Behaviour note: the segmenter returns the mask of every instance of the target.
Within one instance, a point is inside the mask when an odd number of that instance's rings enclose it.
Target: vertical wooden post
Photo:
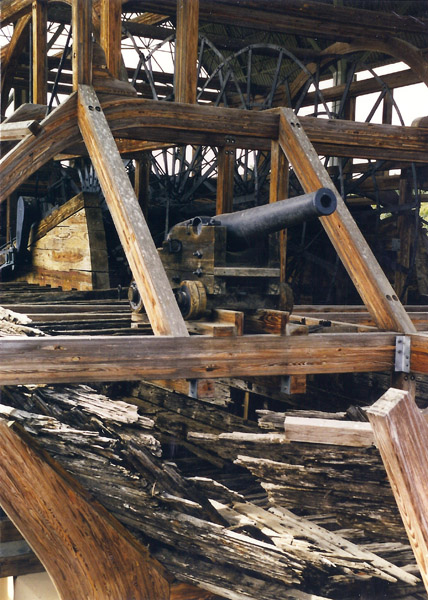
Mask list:
[[[216,214],[220,214],[232,212],[233,208],[234,169],[235,161],[235,149],[228,147],[218,147],[217,166],[217,179]]]
[[[177,0],[176,50],[175,65],[175,99],[178,102],[191,103],[196,103],[197,76],[198,36],[199,14],[199,0]]]
[[[77,91],[79,84],[83,84],[90,85],[92,81],[92,0],[73,0],[72,9],[73,45],[72,68],[73,66],[73,90]]]
[[[122,36],[121,25],[121,16],[122,0],[101,0],[100,14],[101,18],[101,27],[100,31],[101,45],[105,53],[107,67],[112,75],[119,80],[120,76],[121,54],[121,40]]]
[[[428,425],[408,392],[390,388],[367,412],[373,431],[376,444],[379,450],[408,536],[426,588],[428,592],[428,459],[427,455],[428,439]]]
[[[403,303],[407,302],[408,291],[404,289],[410,264],[410,260],[412,241],[414,237],[414,219],[410,217],[409,212],[399,213],[397,220],[397,226],[400,243],[399,249],[397,253],[397,264],[396,268],[394,286]],[[403,205],[411,201],[411,192],[407,175],[406,170],[402,170],[399,187],[399,205]]]
[[[150,160],[150,152],[143,152],[135,161],[135,173],[134,188],[137,199],[145,219],[147,220],[149,204],[149,187],[150,169],[151,165]]]
[[[289,164],[278,142],[274,139],[271,144],[271,169],[270,180],[269,203],[277,202],[288,197],[289,169]],[[286,277],[287,230],[282,230],[279,234],[280,271],[280,282],[285,284]],[[280,307],[285,306],[286,298],[280,298]]]
[[[33,92],[33,103],[38,104],[47,104],[47,0],[33,0],[32,7],[32,62],[33,70],[32,74]]]

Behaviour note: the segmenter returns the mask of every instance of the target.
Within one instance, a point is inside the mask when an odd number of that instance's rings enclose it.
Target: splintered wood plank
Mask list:
[[[0,347],[0,385],[12,385],[30,383],[44,383],[154,379],[207,379],[221,377],[296,375],[315,373],[366,372],[385,371],[393,369],[395,354],[395,335],[387,333],[319,334],[296,336],[257,335],[251,336],[217,337],[196,336],[177,339],[161,336],[140,337],[116,336],[32,338],[3,337]]]
[[[175,71],[175,83],[174,88],[176,102],[192,103],[196,103],[197,80],[198,33],[199,27],[199,0],[177,0],[176,50]]]
[[[79,126],[90,156],[95,168],[120,239],[142,298],[149,320],[156,335],[188,336],[187,328],[174,297],[172,290],[128,176],[95,92],[90,86],[79,86],[78,113]]]
[[[35,444],[25,432],[11,421],[0,420],[0,502],[5,511],[40,558],[62,598],[86,598],[90,600],[103,600],[107,598],[133,598],[135,594],[148,600],[169,600],[169,584],[163,567],[150,557],[146,548],[142,545],[87,492],[51,458]]]
[[[382,329],[408,333],[417,331],[414,326],[373,254],[341,197],[335,188],[326,170],[321,163],[315,150],[292,109],[282,108],[280,114],[279,143],[290,161],[301,184],[306,192],[311,192],[321,187],[333,189],[337,199],[337,209],[333,214],[320,220],[361,297],[378,327]]]
[[[77,91],[78,85],[83,84],[90,85],[92,81],[92,0],[73,0],[72,5],[73,48],[72,64],[73,70],[73,91]]]
[[[366,411],[374,432],[376,444],[379,450],[408,536],[426,588],[428,592],[428,426],[408,392],[391,388]]]
[[[32,74],[33,94],[32,99],[35,104],[47,104],[47,0],[33,0],[32,9],[32,48],[33,70]]]
[[[100,14],[101,18],[101,28],[100,33],[101,45],[105,53],[107,67],[110,72],[115,78],[120,79],[121,51],[121,41],[122,35],[121,16],[122,0],[101,0]]]

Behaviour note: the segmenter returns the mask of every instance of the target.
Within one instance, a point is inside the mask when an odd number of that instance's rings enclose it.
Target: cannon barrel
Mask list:
[[[196,217],[179,225],[189,226],[197,236],[204,225],[223,226],[227,229],[227,249],[233,251],[242,250],[249,247],[258,240],[263,239],[266,235],[315,218],[332,214],[336,210],[337,200],[333,191],[327,188],[320,188],[315,192],[265,205],[231,213],[222,214],[214,217]]]

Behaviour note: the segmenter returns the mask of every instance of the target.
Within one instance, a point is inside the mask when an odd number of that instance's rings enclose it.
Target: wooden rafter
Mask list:
[[[29,38],[28,34],[29,25],[31,21],[31,14],[28,14],[21,17],[15,25],[11,40],[7,46],[5,53],[2,57],[1,67],[1,106],[4,111],[7,106],[8,97],[13,84],[13,73],[25,44]]]

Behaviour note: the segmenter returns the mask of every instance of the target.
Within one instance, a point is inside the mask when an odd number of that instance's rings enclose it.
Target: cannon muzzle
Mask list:
[[[328,216],[336,210],[337,200],[333,191],[327,188],[320,188],[315,192],[265,205],[231,213],[218,215],[212,218],[208,217],[196,217],[180,224],[191,227],[194,234],[199,235],[203,226],[224,226],[227,231],[227,249],[231,251],[242,250],[252,246],[258,240],[263,239],[266,235],[321,216]]]

